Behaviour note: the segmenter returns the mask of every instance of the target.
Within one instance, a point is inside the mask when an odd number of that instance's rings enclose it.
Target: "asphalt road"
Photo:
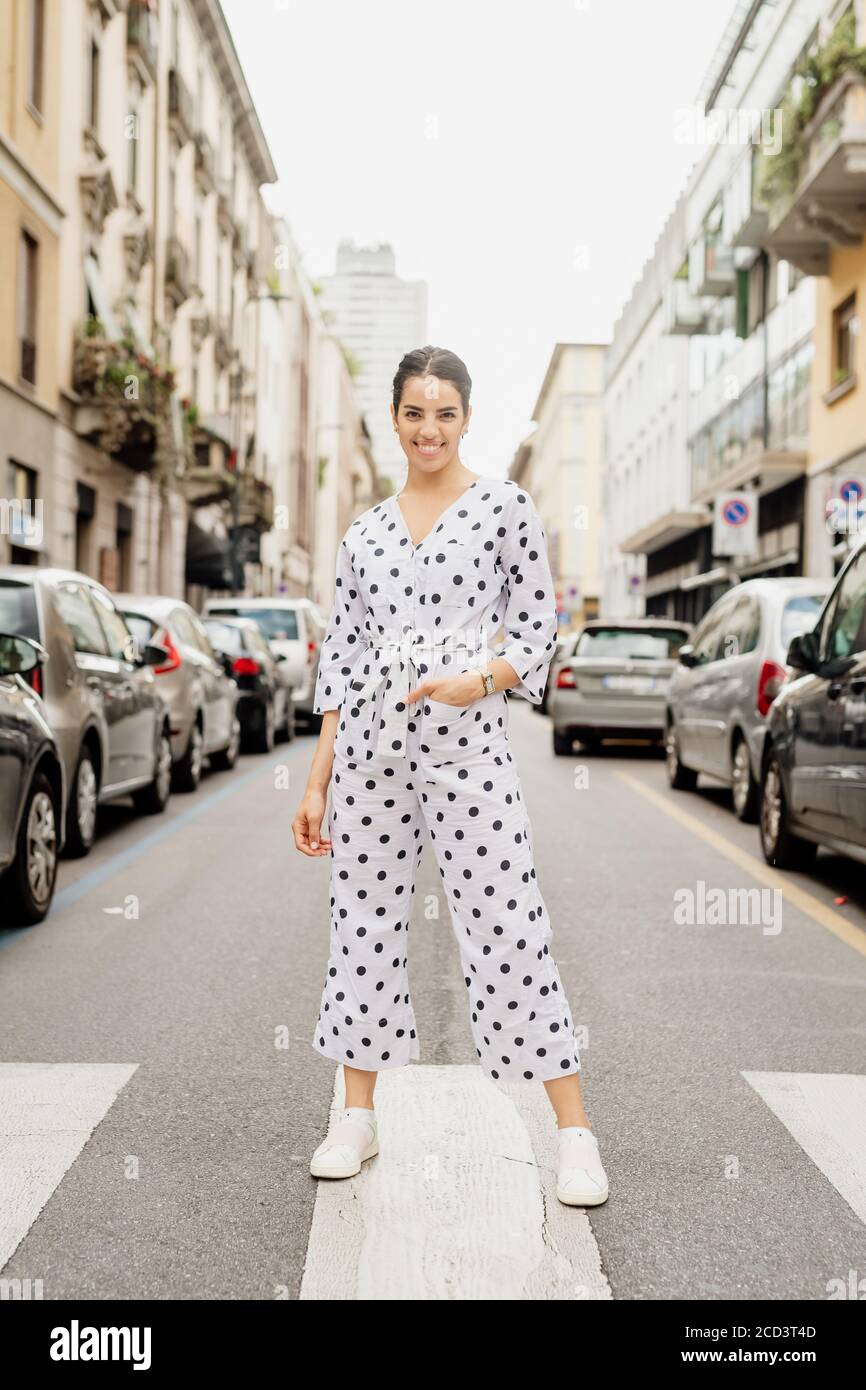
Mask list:
[[[480,1298],[485,1261],[449,1261],[447,1243],[472,1224],[459,1184],[448,1187],[448,1227],[416,1192],[397,1222],[369,1170],[393,1160],[388,1202],[409,1194],[415,1164],[399,1169],[400,1145],[414,1143],[423,1116],[425,1153],[447,1154],[448,1119],[472,1091],[472,1116],[492,1138],[513,1123],[502,1094],[478,1073],[456,946],[432,849],[425,847],[410,933],[410,978],[421,1048],[421,1063],[379,1078],[388,1118],[387,1144],[358,1181],[320,1184],[308,1174],[309,1156],[325,1133],[340,1071],[311,1045],[328,951],[328,859],[307,860],[293,849],[290,824],[305,783],[313,739],[302,734],[270,755],[242,757],[233,773],[207,774],[195,796],[174,795],[162,817],[138,817],[122,803],[100,812],[100,837],[87,860],[63,861],[53,913],[35,929],[0,932],[0,1264],[3,1278],[41,1279],[44,1299],[316,1297],[327,1220],[359,1195],[365,1212],[342,1257],[360,1275],[348,1288],[378,1291],[394,1266],[435,1236],[453,1274],[427,1297]],[[504,1259],[493,1294],[531,1298],[825,1300],[830,1282],[866,1272],[866,889],[861,867],[822,851],[811,874],[776,874],[763,863],[756,828],[738,823],[723,788],[671,793],[659,753],[636,746],[554,757],[548,719],[514,700],[509,726],[532,824],[537,874],[554,925],[553,950],[579,1027],[585,1099],[610,1179],[610,1201],[587,1214],[555,1204],[558,1235],[542,1232],[542,1256],[578,1234],[593,1274],[564,1282],[525,1250],[552,1203],[536,1204],[538,1180],[530,1161],[502,1216],[523,1260]],[[719,888],[740,921],[708,921],[707,894]],[[544,1149],[541,1087],[532,1089],[534,1154]],[[760,916],[745,921],[739,889],[764,889]],[[515,1202],[529,1213],[523,1236],[514,1229]]]

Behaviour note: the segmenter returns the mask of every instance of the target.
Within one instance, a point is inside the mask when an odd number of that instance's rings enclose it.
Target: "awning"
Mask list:
[[[191,520],[187,530],[185,582],[215,589],[231,589],[242,585],[235,583],[234,561],[231,542],[227,539],[206,531]]]

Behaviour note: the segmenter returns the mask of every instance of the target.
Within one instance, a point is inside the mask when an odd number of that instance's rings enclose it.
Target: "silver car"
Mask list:
[[[568,755],[575,740],[594,747],[606,738],[647,739],[661,744],[664,736],[667,687],[676,663],[676,652],[690,638],[691,625],[662,618],[632,618],[619,621],[599,619],[585,623],[572,654],[557,664],[548,698],[548,712],[552,718],[554,753]]]
[[[142,653],[116,607],[110,592],[84,573],[59,568],[0,565],[0,631],[37,640],[47,651],[49,659],[29,673],[29,683],[42,695],[63,762],[67,788],[65,852],[71,857],[87,855],[95,838],[97,804],[131,793],[137,809],[149,813],[163,812],[171,791],[171,749],[169,714],[152,669],[167,657],[164,647],[150,646]]]
[[[213,650],[210,639],[193,607],[178,599],[153,595],[115,594],[114,598],[130,629],[143,648],[151,642],[167,647],[167,660],[153,669],[170,710],[174,786],[180,791],[193,791],[199,786],[205,757],[213,769],[231,769],[237,761],[240,745],[240,722],[237,711],[239,692],[237,684]]]
[[[701,771],[731,785],[735,812],[742,821],[757,821],[760,792],[760,772],[769,708],[791,673],[784,660],[791,638],[811,630],[834,581],[793,577],[752,579],[735,586],[712,606],[696,628],[692,642],[681,648],[678,668],[670,684],[666,717],[666,756],[669,784],[676,789],[694,789]]]
[[[251,619],[256,622],[278,661],[278,678],[291,699],[295,717],[300,716],[307,726],[321,721],[312,713],[320,650],[326,629],[326,622],[312,600],[275,595],[268,597],[211,598],[205,601],[202,615],[206,617],[238,617]]]

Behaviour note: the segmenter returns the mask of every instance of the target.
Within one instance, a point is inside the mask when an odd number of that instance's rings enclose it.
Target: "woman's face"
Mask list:
[[[437,472],[457,457],[461,436],[471,416],[471,410],[464,416],[459,390],[452,382],[429,376],[408,378],[404,385],[399,411],[396,415],[392,403],[391,412],[401,445],[410,463],[424,472]]]

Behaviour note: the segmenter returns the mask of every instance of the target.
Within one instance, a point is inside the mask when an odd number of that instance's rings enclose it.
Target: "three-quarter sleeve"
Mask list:
[[[509,688],[526,697],[533,704],[540,704],[543,698],[548,669],[556,647],[557,617],[555,589],[548,557],[546,535],[539,515],[528,493],[519,485],[505,515],[498,562],[504,574],[506,601],[502,623],[507,639],[493,649],[493,655],[507,660],[520,678],[519,683]]]
[[[341,707],[356,656],[364,644],[365,607],[353,566],[351,553],[345,535],[338,549],[335,571],[335,594],[320,652],[313,708],[315,715]]]

